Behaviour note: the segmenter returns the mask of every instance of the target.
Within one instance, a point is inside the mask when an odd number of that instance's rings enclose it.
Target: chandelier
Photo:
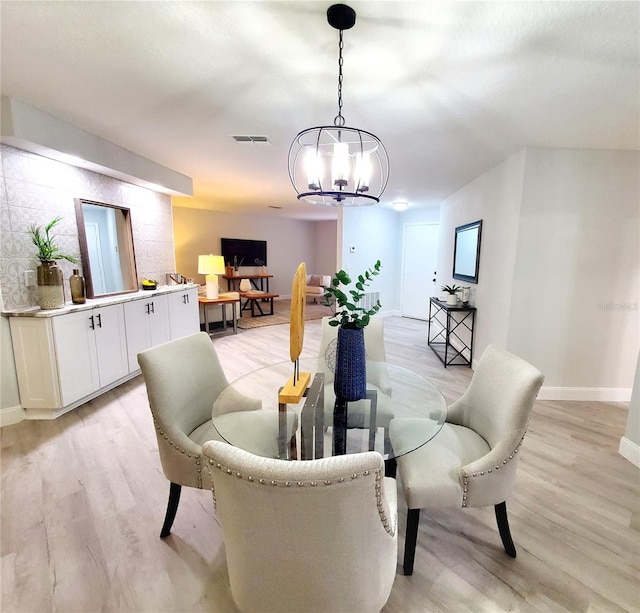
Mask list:
[[[346,126],[342,113],[343,55],[343,31],[353,27],[356,20],[356,13],[351,7],[337,3],[327,10],[327,22],[334,28],[339,30],[338,93],[338,113],[331,126],[321,126],[305,129],[296,136],[290,147],[288,161],[289,175],[298,198],[315,205],[334,206],[360,206],[378,203],[388,181],[389,173],[389,162],[386,150],[378,137],[367,131]]]

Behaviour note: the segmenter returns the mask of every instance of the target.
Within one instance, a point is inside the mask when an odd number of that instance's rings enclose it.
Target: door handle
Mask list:
[[[150,304],[148,303],[147,302],[145,306],[146,308],[146,314],[150,314]]]
[[[151,313],[155,313],[154,307],[154,303],[152,301],[150,304]]]
[[[94,318],[94,316],[90,316],[89,318],[90,322],[90,329],[93,330],[95,329]]]
[[[98,314],[97,316],[97,320],[98,322],[97,327],[101,328],[102,327],[101,320],[101,314]]]

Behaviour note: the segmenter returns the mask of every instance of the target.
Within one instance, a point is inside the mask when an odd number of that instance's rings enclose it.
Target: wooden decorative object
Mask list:
[[[311,373],[299,373],[299,357],[302,351],[304,338],[306,287],[306,266],[304,262],[299,265],[293,279],[291,298],[290,325],[290,358],[294,365],[294,373],[286,383],[279,395],[279,403],[298,403],[305,393],[311,378]]]

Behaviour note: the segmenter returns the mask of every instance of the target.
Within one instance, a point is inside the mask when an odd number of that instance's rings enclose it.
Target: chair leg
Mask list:
[[[516,556],[516,550],[511,536],[507,514],[506,501],[495,505],[495,513],[499,532],[505,551],[510,557],[515,558]]]
[[[408,576],[413,574],[413,570],[416,546],[420,513],[420,509],[408,509],[406,530],[405,539],[405,547],[403,565],[404,575]]]
[[[169,499],[164,522],[160,535],[161,539],[169,535],[174,521],[180,499],[181,489],[181,485],[171,482],[170,487]]]
[[[397,463],[395,458],[391,458],[386,460],[385,461],[385,477],[396,478],[397,468]]]

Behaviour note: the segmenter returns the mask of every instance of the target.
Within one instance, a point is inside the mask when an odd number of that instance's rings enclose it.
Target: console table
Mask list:
[[[473,338],[476,308],[461,304],[453,306],[432,297],[430,299],[428,325],[428,345],[443,363],[445,368],[450,365],[461,365],[471,367],[473,352]]]
[[[257,273],[259,274],[254,274],[224,275],[223,278],[227,280],[228,288],[229,291],[239,291],[239,284],[241,280],[248,279],[256,290],[265,291],[269,294],[269,279],[273,277],[273,275],[264,273]]]

